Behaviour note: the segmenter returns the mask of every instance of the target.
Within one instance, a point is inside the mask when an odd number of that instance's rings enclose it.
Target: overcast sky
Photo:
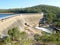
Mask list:
[[[22,8],[29,7],[42,4],[55,6],[60,7],[60,0],[0,0],[0,9],[4,9],[15,8]]]

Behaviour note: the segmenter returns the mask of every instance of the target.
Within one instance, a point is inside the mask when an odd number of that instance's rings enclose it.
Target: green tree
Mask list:
[[[8,31],[8,35],[13,39],[14,39],[18,40],[20,36],[20,32],[16,26],[15,28],[13,28]]]

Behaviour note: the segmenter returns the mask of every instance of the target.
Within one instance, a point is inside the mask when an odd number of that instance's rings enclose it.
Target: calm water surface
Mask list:
[[[0,14],[0,19],[2,19],[9,16],[12,16],[14,14]]]

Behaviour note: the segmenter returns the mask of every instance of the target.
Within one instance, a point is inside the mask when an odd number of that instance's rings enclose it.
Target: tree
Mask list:
[[[8,34],[14,41],[14,39],[18,40],[20,36],[20,32],[16,26],[15,28],[13,28],[9,30],[8,29]]]
[[[52,13],[48,13],[46,16],[47,20],[45,21],[50,24],[51,23],[53,23],[56,17],[56,15]]]
[[[34,38],[36,41],[40,41],[40,35],[36,34],[35,33]]]

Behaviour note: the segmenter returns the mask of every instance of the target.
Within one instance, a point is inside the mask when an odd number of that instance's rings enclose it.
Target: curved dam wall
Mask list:
[[[23,31],[27,24],[28,25],[31,27],[34,27],[38,25],[41,18],[43,18],[43,14],[39,14],[35,13],[36,14],[16,14],[16,16],[15,16],[1,20],[0,21],[0,34],[7,34],[7,31],[12,28],[14,27],[18,27],[20,28],[18,29]],[[26,25],[25,26],[25,24],[26,24]]]

